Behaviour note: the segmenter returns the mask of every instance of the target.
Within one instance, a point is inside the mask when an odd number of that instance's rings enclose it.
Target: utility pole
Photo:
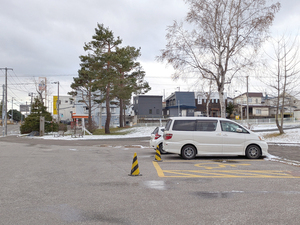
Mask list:
[[[249,76],[246,76],[247,80],[247,123],[249,123],[249,99],[248,96],[249,98],[248,88],[249,84],[248,86],[248,80]]]
[[[4,124],[5,130],[5,134],[7,137],[7,88],[8,90],[7,83],[7,72],[8,70],[12,70],[14,69],[10,68],[4,67],[6,68],[0,68],[0,70],[5,70],[5,91],[4,106],[5,107],[4,116],[5,116],[3,126]]]
[[[182,116],[180,114],[180,100],[178,100],[178,116]]]
[[[57,81],[58,87],[58,98],[57,103],[58,117],[58,124],[60,122],[60,118],[59,107],[60,103],[59,96],[59,81]]]
[[[14,97],[12,97],[12,114],[11,119],[12,117],[12,123],[14,123],[13,116],[13,101]]]
[[[4,96],[5,90],[5,86],[3,83],[3,90],[2,105],[2,126],[3,130],[2,128],[3,134],[3,136],[5,136],[5,132],[4,119],[5,119],[4,114],[5,116],[4,109]]]

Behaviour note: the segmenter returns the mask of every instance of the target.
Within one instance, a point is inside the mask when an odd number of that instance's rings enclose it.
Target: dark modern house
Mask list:
[[[139,95],[133,97],[133,110],[135,115],[139,118],[161,118],[162,116],[162,96],[146,95]]]
[[[196,107],[195,104],[195,97],[194,92],[175,92],[170,95],[170,96],[166,98],[165,103],[166,105],[163,111],[164,112],[164,116],[170,116],[168,117],[175,116],[194,116],[194,112]]]

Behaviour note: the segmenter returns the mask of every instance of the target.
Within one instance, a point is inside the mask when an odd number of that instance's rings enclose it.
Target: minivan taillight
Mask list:
[[[161,137],[161,134],[160,136],[157,132],[155,135],[155,140],[156,140]]]
[[[164,134],[164,140],[168,140],[172,138],[173,134],[166,133],[168,134]]]

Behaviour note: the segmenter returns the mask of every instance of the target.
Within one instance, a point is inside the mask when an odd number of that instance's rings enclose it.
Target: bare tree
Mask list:
[[[46,82],[46,80],[38,78],[40,79],[36,80],[34,77],[33,79],[35,86],[38,98],[41,100],[42,104],[44,104],[44,98],[46,101],[46,93],[45,93],[47,85]],[[34,93],[29,93],[31,97],[31,103],[32,105],[33,94],[36,94]]]
[[[262,76],[262,80],[271,90],[273,94],[274,98],[274,104],[276,108],[275,116],[276,124],[281,135],[284,133],[283,127],[284,119],[284,108],[287,106],[291,107],[291,97],[299,94],[299,88],[300,83],[299,79],[300,71],[299,47],[299,43],[297,41],[298,37],[297,35],[293,41],[289,36],[289,38],[283,36],[278,39],[272,39],[271,43],[273,51],[272,53],[266,53],[270,61],[266,66],[267,76]]]
[[[212,79],[215,83],[218,89],[221,108],[221,116],[225,119],[226,111],[224,95],[225,84],[229,84],[236,73],[254,64],[255,52],[260,46],[262,42],[266,39],[268,30],[274,20],[275,14],[280,9],[280,2],[266,7],[266,0],[184,0],[190,7],[189,11],[185,20],[191,29],[185,30],[183,24],[175,21],[173,25],[168,27],[166,36],[167,42],[166,48],[162,50],[161,56],[157,57],[158,60],[165,61],[173,66],[176,71],[172,78],[177,79],[188,73],[193,73],[200,79]]]
[[[206,116],[209,117],[210,114],[209,109],[210,102],[212,95],[212,93],[216,92],[216,88],[214,84],[212,79],[208,80],[204,80],[200,83],[202,84],[198,84],[199,96],[201,96],[201,98],[205,99]]]

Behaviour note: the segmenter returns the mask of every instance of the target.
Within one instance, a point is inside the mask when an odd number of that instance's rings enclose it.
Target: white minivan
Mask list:
[[[174,153],[178,154],[185,159],[193,159],[197,155],[226,155],[230,156],[235,155],[244,155],[251,159],[257,159],[268,154],[268,146],[262,137],[249,130],[237,123],[228,119],[211,117],[173,117],[168,120],[165,128],[164,135],[163,148],[165,152]]]

